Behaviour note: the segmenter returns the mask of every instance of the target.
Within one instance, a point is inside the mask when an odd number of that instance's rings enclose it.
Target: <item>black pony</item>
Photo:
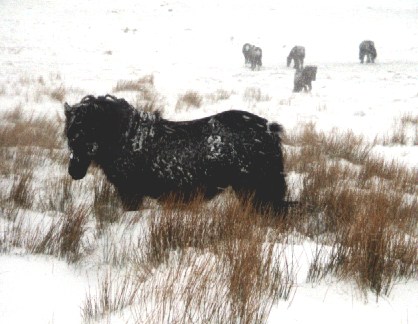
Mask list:
[[[359,46],[359,58],[361,63],[364,63],[364,57],[366,57],[366,63],[374,63],[375,60],[377,56],[377,52],[373,41],[368,40],[364,40]]]
[[[276,123],[270,123],[265,119],[247,112],[232,110],[197,120],[178,122],[163,119],[159,113],[136,110],[123,99],[119,99],[110,95],[96,97],[92,96],[84,97],[81,102],[72,106],[65,103],[66,124],[65,129],[70,151],[69,174],[76,180],[84,177],[91,162],[95,162],[104,172],[108,179],[116,188],[126,210],[135,210],[140,207],[143,197],[162,198],[174,193],[186,199],[191,198],[198,192],[210,199],[230,185],[240,198],[252,195],[255,208],[271,207],[279,212],[285,204],[284,199],[286,190],[280,134],[282,127]]]
[[[315,81],[316,79],[317,70],[317,66],[305,66],[303,69],[295,71],[294,82],[294,87],[293,92],[301,92],[303,89],[306,93],[312,90],[312,81]]]
[[[291,63],[292,59],[294,62],[294,67],[295,69],[299,69],[303,68],[303,66],[305,55],[305,47],[301,46],[294,46],[291,50],[287,58],[287,67],[289,67]]]
[[[244,56],[245,61],[245,65],[249,64],[250,62],[250,51],[253,46],[254,48],[254,46],[248,43],[246,43],[243,45],[242,52]]]
[[[259,47],[253,46],[250,48],[249,55],[249,59],[252,71],[253,70],[257,68],[260,69],[262,65],[262,49]]]

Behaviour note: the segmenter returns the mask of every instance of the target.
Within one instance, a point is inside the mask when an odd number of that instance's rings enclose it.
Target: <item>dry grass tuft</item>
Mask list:
[[[154,81],[154,75],[147,75],[137,80],[126,80],[118,81],[116,87],[113,88],[113,92],[133,91],[138,93],[134,100],[134,106],[138,109],[149,112],[156,111],[164,111],[164,105],[162,96],[156,91]]]
[[[374,143],[367,143],[362,136],[355,135],[352,131],[340,132],[334,128],[329,134],[322,132],[317,132],[313,123],[303,125],[298,129],[284,138],[284,144],[291,144],[299,149],[299,154],[302,153],[302,160],[299,156],[294,160],[290,155],[291,163],[288,164],[293,167],[294,164],[298,165],[307,161],[317,160],[323,157],[330,159],[344,159],[352,163],[361,164],[369,157],[370,150],[374,147]],[[300,164],[296,161],[297,160],[301,160]]]
[[[271,100],[271,97],[269,95],[261,93],[261,89],[257,88],[247,88],[244,93],[243,97],[244,101],[255,102],[267,101]]]
[[[113,92],[130,91],[136,91],[141,92],[149,88],[150,87],[154,88],[154,76],[152,75],[147,75],[137,80],[124,80],[118,81],[116,86],[113,88]]]
[[[82,207],[69,211],[60,217],[55,217],[45,216],[32,221],[16,208],[11,209],[7,209],[6,213],[10,215],[9,220],[6,224],[1,224],[2,235],[0,238],[0,248],[5,252],[9,252],[14,248],[18,248],[28,253],[53,255],[57,257],[66,259],[69,262],[76,262],[83,256],[87,249],[87,245],[83,240],[89,215],[88,209]]]
[[[139,254],[136,263],[136,272],[144,274],[162,271],[158,282],[151,281],[143,289],[140,300],[152,300],[150,308],[145,312],[137,312],[137,321],[165,322],[170,319],[175,322],[195,321],[200,322],[238,322],[252,323],[265,321],[274,302],[279,298],[288,298],[293,286],[293,281],[288,268],[282,266],[285,255],[278,254],[274,237],[280,233],[280,221],[265,215],[254,214],[251,203],[242,205],[234,196],[227,196],[217,202],[203,203],[200,195],[185,205],[184,200],[172,197],[163,203],[161,212],[151,216],[148,236],[138,243]],[[266,240],[267,232],[272,239]]]
[[[98,290],[96,294],[94,294],[89,291],[82,309],[83,318],[85,322],[89,322],[99,320],[103,318],[109,318],[113,312],[118,312],[133,304],[136,300],[139,287],[129,274],[119,275],[113,273],[111,269],[110,269],[105,272],[104,278],[98,279]]]
[[[11,189],[10,196],[11,200],[13,201],[15,206],[27,209],[32,206],[33,197],[33,193],[31,188],[32,178],[32,171],[27,171],[19,177],[15,178]]]
[[[320,246],[325,244],[328,248],[319,248],[310,268],[308,279],[312,281],[319,280],[331,274],[343,279],[354,279],[362,291],[372,290],[378,296],[388,294],[396,280],[413,278],[418,272],[418,254],[415,248],[418,242],[417,233],[418,220],[414,212],[417,208],[417,172],[379,158],[370,156],[371,145],[366,143],[360,138],[351,133],[337,134],[333,132],[329,134],[318,133],[312,123],[296,133],[287,136],[286,164],[290,170],[302,175],[302,183],[299,189],[300,205],[298,209],[291,211],[294,219],[299,219],[294,225],[298,231],[316,240]]]
[[[183,109],[188,109],[191,107],[197,108],[201,107],[203,101],[203,97],[197,92],[193,91],[188,91],[184,94],[179,96],[174,110],[179,111]]]
[[[50,95],[50,96],[52,99],[57,101],[63,103],[67,92],[66,87],[65,89],[64,85],[62,85],[58,87],[51,90]]]
[[[64,218],[61,219],[62,222],[59,231],[57,235],[59,244],[59,256],[64,257],[71,262],[75,262],[79,260],[83,255],[84,249],[83,242],[83,238],[85,233],[87,229],[87,225],[90,214],[89,208],[83,207],[79,207],[72,209],[68,210]]]
[[[408,114],[404,114],[394,121],[393,129],[391,134],[387,136],[382,139],[382,144],[387,146],[392,145],[418,145],[418,115],[414,116],[410,113]]]
[[[101,176],[94,186],[94,200],[93,205],[94,215],[96,219],[98,229],[101,230],[107,225],[118,221],[123,211],[122,206],[120,200],[115,191],[114,187],[102,176]]]
[[[24,119],[18,108],[10,115],[6,116],[8,119],[8,123],[0,128],[0,147],[14,147],[18,146],[37,147],[49,149],[60,149],[63,145],[63,124],[58,120],[53,121],[43,118],[32,118],[28,120]]]
[[[72,194],[74,189],[72,185],[74,181],[67,175],[65,175],[45,180],[44,184],[50,189],[48,191],[40,202],[41,209],[47,211],[53,211],[64,212],[68,209],[73,208],[75,205],[73,194]]]
[[[227,91],[222,89],[218,89],[213,93],[208,94],[205,96],[207,99],[209,101],[213,103],[224,100],[228,100],[231,96],[234,93],[231,91]]]

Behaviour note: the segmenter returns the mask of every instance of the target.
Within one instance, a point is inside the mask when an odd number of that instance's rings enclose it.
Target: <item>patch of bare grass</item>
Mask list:
[[[418,116],[414,116],[410,113],[408,114],[402,114],[399,118],[395,119],[393,128],[391,133],[387,136],[382,139],[382,144],[386,146],[395,145],[418,145]]]
[[[49,94],[52,99],[57,101],[63,103],[66,95],[67,93],[67,91],[64,85],[59,85],[61,86],[52,89]]]
[[[194,91],[187,91],[187,92],[183,94],[178,96],[178,99],[175,108],[176,112],[181,110],[186,109],[186,110],[192,107],[197,108],[201,107],[201,106],[203,102],[203,97],[198,92]]]
[[[14,248],[18,248],[28,253],[52,255],[66,260],[70,262],[76,262],[83,256],[87,249],[86,243],[84,240],[84,236],[89,215],[88,208],[80,207],[76,209],[68,210],[64,215],[55,217],[45,216],[40,219],[36,219],[32,220],[27,217],[24,212],[14,208],[8,210],[15,216],[8,222],[2,223],[0,228],[2,233],[0,240],[0,244],[5,252],[9,251]]]
[[[1,84],[0,87],[0,96],[4,96],[7,92],[6,87],[4,84]]]
[[[38,147],[50,149],[55,149],[62,148],[63,141],[62,130],[63,125],[60,124],[58,120],[53,121],[45,118],[31,118],[27,120],[23,118],[19,114],[19,110],[18,110],[10,116],[11,118],[9,123],[1,127],[0,132],[0,147],[8,147],[25,146]]]
[[[129,91],[137,93],[133,104],[136,108],[141,110],[150,112],[157,111],[163,111],[164,107],[163,100],[162,96],[156,91],[154,81],[154,75],[147,75],[137,80],[122,80],[118,81],[116,86],[113,88],[113,92],[118,92]]]
[[[359,164],[363,163],[369,156],[370,151],[374,147],[375,143],[367,143],[362,136],[355,135],[352,131],[340,132],[334,128],[330,133],[318,132],[313,123],[303,125],[291,134],[287,134],[284,140],[284,144],[292,143],[292,146],[298,147],[303,154],[303,161],[315,159],[316,160],[321,157],[325,157],[329,159],[344,159],[352,163]],[[293,163],[289,163],[289,166],[293,166]]]
[[[396,190],[407,193],[416,194],[418,185],[418,170],[414,169],[410,169],[400,164],[393,161],[386,161],[382,158],[372,156],[367,158],[360,171],[359,176],[360,180],[367,182],[377,178],[377,179],[386,180],[390,186]]]
[[[261,89],[260,88],[256,88],[250,87],[252,88],[246,88],[243,97],[244,101],[255,102],[267,101],[271,100],[271,97],[267,94],[262,93]]]
[[[417,173],[393,162],[387,162],[382,158],[370,156],[371,144],[365,143],[363,139],[350,133],[335,133],[325,134],[316,131],[312,123],[296,133],[288,135],[285,140],[287,145],[285,166],[302,175],[303,180],[300,189],[300,206],[290,212],[294,219],[299,219],[294,225],[296,229],[305,235],[315,239],[318,244],[328,248],[319,248],[312,262],[308,277],[310,281],[320,280],[331,274],[345,280],[355,280],[362,291],[372,290],[378,296],[389,294],[392,287],[398,280],[414,278],[418,271],[418,254],[416,248],[418,241],[417,225],[418,220],[413,211],[417,209]]]
[[[94,200],[93,205],[94,215],[96,219],[98,228],[103,229],[107,225],[115,222],[119,220],[122,213],[123,212],[122,207],[120,200],[115,191],[114,187],[102,176],[101,176],[95,184],[94,189]]]
[[[45,184],[48,189],[45,195],[40,202],[42,210],[49,211],[53,211],[64,212],[68,209],[74,207],[75,203],[73,195],[73,188],[72,186],[73,180],[67,175],[46,179]]]
[[[89,291],[82,309],[83,318],[85,322],[90,322],[95,320],[99,320],[103,318],[110,318],[112,313],[121,311],[130,306],[137,300],[137,294],[139,287],[135,280],[132,280],[132,274],[117,274],[108,269],[103,278],[98,278],[98,290],[94,293]]]
[[[151,287],[145,287],[141,300],[154,300],[148,314],[138,314],[138,321],[151,320],[157,322],[163,322],[171,318],[176,322],[188,321],[192,319],[196,321],[234,322],[239,321],[252,323],[265,321],[273,304],[280,298],[288,298],[293,286],[293,279],[288,271],[278,260],[285,259],[285,255],[277,256],[276,239],[266,240],[267,233],[278,235],[280,227],[275,220],[265,215],[256,215],[250,203],[243,205],[233,197],[226,197],[221,205],[208,205],[203,203],[200,196],[186,204],[173,198],[165,202],[161,213],[150,218],[150,228],[147,241],[139,244],[143,250],[137,262],[138,271],[143,274],[161,270],[165,285],[161,287],[159,282],[150,283]],[[148,269],[150,263],[155,270]]]
[[[223,89],[219,89],[212,93],[206,95],[207,100],[213,103],[219,102],[220,101],[229,99],[233,93],[232,91],[227,91]]]
[[[33,192],[31,187],[32,181],[32,171],[27,171],[20,176],[16,176],[13,183],[10,194],[10,198],[14,203],[15,206],[25,208],[29,208],[32,206],[33,196]]]
[[[83,243],[83,237],[85,233],[88,219],[90,213],[87,208],[83,207],[69,210],[62,216],[51,220],[49,226],[42,223],[38,225],[30,228],[31,234],[22,235],[24,243],[24,247],[30,252],[38,254],[48,254],[63,258],[70,262],[75,262],[79,260],[85,251],[85,247]]]
[[[136,91],[141,92],[150,87],[154,87],[154,79],[153,75],[148,75],[136,80],[122,80],[118,81],[116,85],[113,89],[113,92],[130,91]]]

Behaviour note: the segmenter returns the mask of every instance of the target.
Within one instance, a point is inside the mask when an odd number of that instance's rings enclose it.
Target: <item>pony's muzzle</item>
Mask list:
[[[90,160],[82,160],[71,155],[69,163],[68,172],[71,177],[75,180],[79,180],[83,178],[86,174],[88,168],[90,164]]]

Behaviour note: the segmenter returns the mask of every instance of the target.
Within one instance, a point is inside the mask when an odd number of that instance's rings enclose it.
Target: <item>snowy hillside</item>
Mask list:
[[[412,172],[418,171],[418,5],[416,0],[359,0],[339,2],[327,0],[289,2],[269,0],[227,0],[102,1],[26,0],[22,1],[0,1],[0,128],[9,125],[13,111],[23,110],[24,115],[63,119],[63,101],[74,104],[87,94],[100,95],[110,93],[136,104],[141,100],[137,91],[117,90],[117,85],[152,75],[151,95],[157,98],[164,118],[175,120],[189,120],[232,109],[245,110],[282,124],[287,135],[309,123],[325,133],[351,131],[373,145],[370,154],[398,163]],[[147,209],[138,216],[127,212],[124,225],[111,224],[106,232],[108,241],[97,234],[93,224],[88,223],[82,241],[91,249],[80,262],[67,262],[62,258],[29,252],[17,244],[11,249],[7,246],[13,219],[22,219],[22,227],[37,233],[46,232],[47,224],[54,223],[54,216],[41,208],[10,211],[6,195],[13,190],[13,179],[21,176],[18,170],[7,175],[3,166],[0,176],[0,291],[0,323],[76,323],[85,321],[86,298],[94,294],[109,271],[104,255],[111,249],[119,250],[138,234],[148,233],[145,225],[154,213]],[[313,283],[306,280],[318,240],[294,234],[279,253],[292,258],[293,289],[287,299],[277,297],[265,322],[272,323],[418,323],[418,278],[394,283],[390,295],[377,297],[371,292],[360,292],[354,282],[337,280],[328,276],[322,281]],[[305,65],[318,65],[318,74],[311,93],[292,93],[294,69],[286,67],[286,58],[293,45],[303,45],[306,49]],[[142,322],[152,301],[141,302],[139,306],[126,307],[89,322],[112,323]],[[41,205],[46,189],[40,183],[49,177],[65,174],[66,169],[46,163],[35,168],[33,205]],[[244,65],[242,46],[246,41],[263,48],[263,65],[260,71],[253,71]],[[376,64],[359,64],[358,45],[365,39],[374,40],[377,50]],[[201,107],[178,108],[179,98],[190,90],[202,97]],[[146,284],[157,289],[172,270],[159,268],[149,271],[157,274]],[[297,196],[299,175],[293,172],[289,177],[293,195]],[[91,173],[83,184],[66,184],[72,188],[84,188],[96,184]],[[212,264],[212,257],[208,253],[200,256],[196,264]],[[418,196],[416,180],[408,196],[413,201]],[[189,271],[180,263],[176,269],[187,277]],[[396,135],[403,137],[400,143],[391,139]],[[93,197],[76,197],[91,202]],[[2,156],[13,156],[13,149]],[[416,231],[408,236],[416,240]],[[167,321],[170,314],[160,316]],[[223,284],[218,278],[213,284]],[[191,316],[189,321],[200,318]]]

